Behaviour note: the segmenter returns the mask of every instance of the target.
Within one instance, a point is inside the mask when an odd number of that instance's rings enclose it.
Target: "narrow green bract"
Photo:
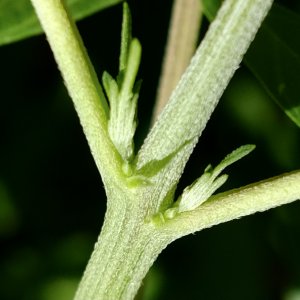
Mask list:
[[[181,196],[175,204],[178,208],[178,212],[180,212],[192,210],[199,206],[204,202],[220,187],[224,184],[228,177],[229,176],[225,174],[218,177],[223,170],[228,166],[233,163],[237,161],[251,152],[256,147],[253,145],[246,145],[237,149],[228,155],[214,168],[210,165],[205,169],[204,174],[191,185],[186,188],[183,192]]]

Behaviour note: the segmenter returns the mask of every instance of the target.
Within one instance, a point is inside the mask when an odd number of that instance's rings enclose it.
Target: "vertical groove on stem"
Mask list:
[[[175,0],[173,6],[171,19],[162,70],[159,86],[157,92],[157,98],[152,119],[153,123],[157,117],[169,98],[173,89],[175,88],[179,80],[189,63],[195,51],[197,43],[198,35],[200,28],[202,12],[201,0]]]

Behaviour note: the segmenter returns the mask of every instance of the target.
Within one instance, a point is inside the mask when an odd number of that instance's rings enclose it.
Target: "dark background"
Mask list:
[[[84,137],[71,101],[68,96],[44,36],[39,36],[0,48],[1,84],[0,137],[0,300],[71,300],[102,225],[106,202],[103,186]],[[296,300],[300,298],[300,201],[280,208],[220,225],[174,242],[162,253],[145,280],[140,297],[146,300],[166,299],[247,300]],[[191,158],[179,187],[180,190],[201,174],[208,163],[216,164],[228,153],[242,144],[252,143],[258,146],[253,153],[229,169],[230,176],[225,189],[239,186],[299,168],[300,164],[300,131],[268,96],[248,70],[242,66],[232,80]],[[139,77],[144,79],[139,102],[139,126],[136,138],[137,146],[141,143],[148,129],[159,76],[172,1],[130,1],[133,15],[134,33],[143,44],[143,57]],[[115,6],[77,23],[99,77],[105,69],[115,75],[117,71],[121,17],[121,6]],[[280,1],[284,6],[300,12],[299,1]]]

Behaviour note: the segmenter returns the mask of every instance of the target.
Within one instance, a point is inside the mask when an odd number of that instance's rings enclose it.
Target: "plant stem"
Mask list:
[[[300,170],[286,174],[213,196],[206,202],[194,210],[178,214],[174,219],[159,218],[148,221],[139,217],[143,214],[140,206],[129,206],[134,198],[139,201],[133,201],[137,204],[143,199],[141,194],[128,194],[120,191],[119,195],[126,198],[123,205],[116,206],[107,213],[102,231],[77,292],[75,300],[96,300],[100,299],[111,300],[121,299],[126,300],[133,299],[146,273],[162,250],[171,242],[185,235],[234,219],[260,211],[265,210],[300,199]]]
[[[159,85],[157,93],[157,97],[152,118],[154,122],[155,120],[167,102],[173,90],[176,86],[180,78],[184,72],[189,62],[195,51],[200,28],[202,14],[201,1],[197,0],[175,0],[173,5],[168,37]]]
[[[300,199],[300,170],[284,174],[258,182],[239,188],[231,190],[211,196],[208,201],[204,203],[195,210],[180,214],[178,217],[166,222],[164,229],[175,239],[194,232],[196,227],[198,232],[203,229],[211,227],[215,225],[245,216],[258,212],[262,212],[275,207],[295,201]]]
[[[300,198],[300,170],[211,197],[208,201],[193,210],[179,213],[171,218],[164,214],[169,206],[162,207],[162,201],[171,196],[185,164],[191,152],[230,78],[237,67],[263,19],[271,5],[272,0],[226,0],[221,10],[188,69],[172,96],[171,100],[147,139],[138,157],[135,178],[127,178],[121,171],[121,160],[109,137],[107,128],[108,108],[102,91],[74,24],[66,12],[61,0],[32,0],[45,31],[79,116],[92,152],[105,184],[108,202],[104,225],[74,300],[104,300],[133,299],[145,275],[160,252],[172,241],[182,236],[229,220],[296,200]],[[154,164],[160,167],[155,169]]]
[[[71,97],[73,101],[86,137],[97,166],[102,176],[104,183],[110,180],[114,180],[121,177],[120,170],[120,159],[108,135],[107,127],[108,111],[106,100],[96,74],[87,54],[82,41],[74,23],[68,14],[62,0],[32,0],[32,2],[46,35]]]
[[[147,137],[137,156],[137,169],[142,170],[145,166],[150,165],[155,161],[162,161],[171,155],[173,160],[151,179],[155,188],[155,195],[153,195],[157,202],[153,205],[157,209],[170,191],[179,181],[186,163],[221,96],[229,81],[238,67],[244,54],[254,37],[259,27],[271,6],[273,0],[225,0],[216,18],[212,23],[206,35],[182,78],[171,96],[170,100]]]
[[[76,294],[74,300],[96,300],[103,299],[107,300],[128,299],[133,299],[139,288],[143,279],[156,258],[162,250],[168,243],[166,239],[160,235],[151,221],[145,221],[145,209],[140,205],[141,195],[131,191],[118,190],[117,194],[115,189],[112,195],[108,194],[108,198],[113,197],[111,203],[119,202],[119,204],[110,207],[107,211],[104,224],[98,241],[95,246],[94,250]],[[117,195],[125,201],[116,200],[116,195]]]

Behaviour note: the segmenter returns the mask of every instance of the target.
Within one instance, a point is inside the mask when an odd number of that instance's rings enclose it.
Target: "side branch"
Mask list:
[[[189,157],[229,81],[238,67],[244,55],[272,4],[273,0],[226,0],[223,4],[216,18],[212,24],[188,67],[176,88],[173,92],[168,103],[151,130],[137,156],[136,162],[137,170],[141,171],[154,165],[160,165],[162,169],[154,171],[156,175],[151,178],[154,187],[153,198],[157,199],[153,210],[157,209],[179,181],[186,163]],[[160,163],[169,158],[170,163]]]
[[[300,170],[288,173],[239,188],[212,196],[209,200],[194,210],[180,214],[173,219],[166,221],[162,227],[162,231],[166,234],[170,236],[171,240],[174,240],[185,235],[225,222],[255,213],[260,212],[285,204],[287,204],[300,199]]]
[[[108,106],[95,72],[83,44],[75,24],[69,15],[61,0],[31,0],[44,30],[70,95],[73,101],[89,145],[97,166],[105,183],[110,178],[118,177],[120,168],[120,159],[108,135],[107,125],[108,113],[109,113]]]

